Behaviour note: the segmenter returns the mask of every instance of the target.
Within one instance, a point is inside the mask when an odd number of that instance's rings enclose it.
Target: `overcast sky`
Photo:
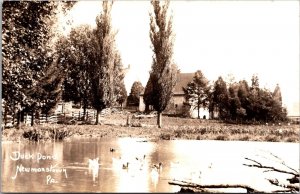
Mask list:
[[[173,15],[173,28],[176,36],[174,47],[174,61],[182,72],[194,72],[198,69],[202,71],[207,78],[212,81],[216,80],[220,75],[224,78],[231,73],[237,80],[246,79],[251,85],[251,76],[256,73],[260,80],[260,86],[269,88],[273,91],[277,83],[281,87],[283,102],[288,109],[290,115],[299,115],[299,1],[171,1],[170,10]],[[114,29],[118,31],[116,38],[117,47],[120,51],[124,67],[130,64],[131,68],[124,79],[128,93],[134,81],[141,81],[145,87],[148,79],[152,61],[152,52],[150,47],[149,28],[149,12],[151,7],[149,1],[115,1],[112,11],[112,20]],[[95,27],[95,17],[101,10],[101,3],[97,1],[80,1],[75,5],[70,14],[74,21],[74,26],[87,23]]]

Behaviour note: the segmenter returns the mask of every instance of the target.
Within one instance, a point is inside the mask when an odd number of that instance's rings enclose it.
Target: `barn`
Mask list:
[[[192,107],[186,103],[185,95],[183,89],[183,88],[187,86],[189,82],[191,82],[194,76],[194,73],[179,73],[177,78],[178,78],[177,84],[175,85],[172,98],[169,103],[169,104],[166,109],[163,113],[165,114],[174,115],[182,115],[194,118],[197,118],[198,114],[198,112],[197,108],[193,107]],[[200,118],[204,118],[209,119],[210,114],[209,113],[208,109],[204,107],[200,108]],[[139,111],[143,112],[145,109],[145,104],[143,98],[143,94],[140,95],[139,107]]]

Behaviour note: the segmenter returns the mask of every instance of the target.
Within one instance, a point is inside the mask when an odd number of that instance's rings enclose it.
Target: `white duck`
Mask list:
[[[159,165],[156,164],[152,165],[152,169],[150,175],[151,175],[151,179],[152,183],[155,185],[155,188],[157,184],[159,179],[159,175],[162,169],[162,163],[157,164]]]
[[[92,172],[93,177],[93,181],[95,181],[95,178],[98,177],[99,165],[99,158],[94,158],[96,159],[88,159],[89,167],[89,171]]]
[[[99,168],[99,158],[98,157],[94,159],[88,159],[89,166],[89,170],[90,169],[98,170]]]

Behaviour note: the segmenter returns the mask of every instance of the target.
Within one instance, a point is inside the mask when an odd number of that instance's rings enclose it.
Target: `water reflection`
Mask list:
[[[299,148],[297,144],[285,143],[232,142],[212,141],[196,141],[182,140],[150,142],[146,142],[142,139],[124,138],[118,139],[96,139],[76,140],[68,142],[40,143],[2,143],[2,186],[4,192],[115,192],[175,192],[179,190],[179,187],[169,185],[167,181],[174,180],[185,180],[190,182],[206,184],[250,184],[259,188],[265,188],[268,184],[265,180],[260,171],[253,169],[246,168],[242,165],[245,157],[253,153],[258,154],[260,149],[262,153],[271,152],[279,156],[286,161],[286,164],[296,169],[299,164]],[[54,165],[67,169],[67,177],[62,173],[50,173],[51,177],[58,183],[50,184],[46,184],[46,178],[49,173],[20,173],[15,180],[11,178],[20,164],[29,167],[47,167]],[[14,151],[18,151],[23,154],[30,154],[55,155],[55,160],[41,160],[38,162],[34,159],[13,161],[9,158]],[[284,150],[290,150],[286,153]]]

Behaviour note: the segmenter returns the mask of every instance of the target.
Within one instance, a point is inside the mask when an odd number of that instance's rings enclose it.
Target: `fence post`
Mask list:
[[[130,114],[127,114],[127,117],[126,126],[130,126]]]

